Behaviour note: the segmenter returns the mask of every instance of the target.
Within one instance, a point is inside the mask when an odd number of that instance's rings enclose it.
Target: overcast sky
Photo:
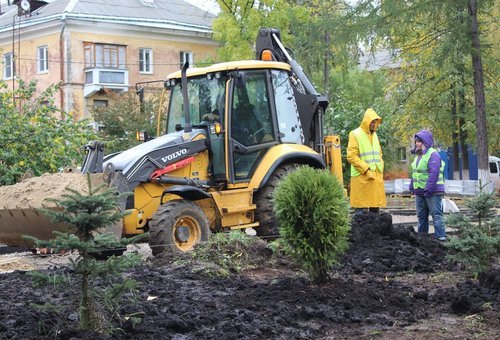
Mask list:
[[[219,8],[216,2],[212,0],[183,0],[194,5],[206,11],[216,14],[219,12]]]
[[[217,3],[213,0],[183,0],[185,1],[195,5],[198,7],[210,12],[216,14],[220,11]],[[355,3],[359,0],[348,0],[346,1],[352,5],[357,4]]]

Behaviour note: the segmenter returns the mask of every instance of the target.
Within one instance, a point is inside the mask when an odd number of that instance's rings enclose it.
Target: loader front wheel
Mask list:
[[[153,255],[156,255],[165,252],[172,252],[176,253],[185,252],[193,249],[196,244],[208,240],[210,234],[209,223],[202,209],[193,202],[185,200],[172,200],[159,207],[149,223],[150,240],[149,242]]]
[[[255,216],[256,220],[260,223],[256,229],[257,235],[265,237],[269,239],[276,239],[279,235],[279,227],[273,209],[272,198],[274,190],[280,181],[290,173],[297,169],[298,164],[285,164],[276,169],[268,180],[267,183],[254,194],[254,201],[256,205]]]

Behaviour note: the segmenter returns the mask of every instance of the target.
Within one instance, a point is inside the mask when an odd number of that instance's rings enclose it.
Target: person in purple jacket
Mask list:
[[[438,152],[433,148],[433,136],[431,132],[427,130],[421,130],[415,134],[415,158],[412,164],[412,177],[409,188],[411,193],[415,195],[416,210],[418,219],[418,233],[429,233],[429,213],[432,217],[435,231],[435,237],[441,241],[445,241],[446,237],[442,206],[442,197],[445,193],[444,182],[444,163],[441,159]]]

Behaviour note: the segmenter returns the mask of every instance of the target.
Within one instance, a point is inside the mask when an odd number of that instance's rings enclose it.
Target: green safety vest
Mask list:
[[[375,171],[377,167],[383,173],[383,168],[381,160],[380,150],[380,146],[378,138],[376,134],[373,134],[372,139],[373,145],[370,141],[367,135],[361,128],[358,128],[353,131],[354,136],[355,136],[358,143],[359,152],[359,156],[362,160],[368,164],[370,169],[373,171]],[[361,174],[355,167],[351,165],[351,177],[358,176]]]
[[[421,189],[425,189],[427,181],[429,177],[428,166],[428,162],[433,152],[438,152],[433,148],[429,148],[427,152],[421,157],[420,161],[417,167],[417,161],[418,157],[415,158],[412,164],[412,170],[413,188],[416,189],[420,188]],[[443,160],[441,160],[440,173],[438,179],[437,184],[444,184],[444,168],[445,164]]]

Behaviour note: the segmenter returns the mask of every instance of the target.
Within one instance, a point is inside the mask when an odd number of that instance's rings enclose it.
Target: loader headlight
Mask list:
[[[136,140],[139,141],[147,141],[148,139],[148,132],[146,131],[136,131]]]
[[[222,127],[220,123],[216,122],[212,125],[211,124],[210,132],[213,134],[219,135],[222,131]]]

